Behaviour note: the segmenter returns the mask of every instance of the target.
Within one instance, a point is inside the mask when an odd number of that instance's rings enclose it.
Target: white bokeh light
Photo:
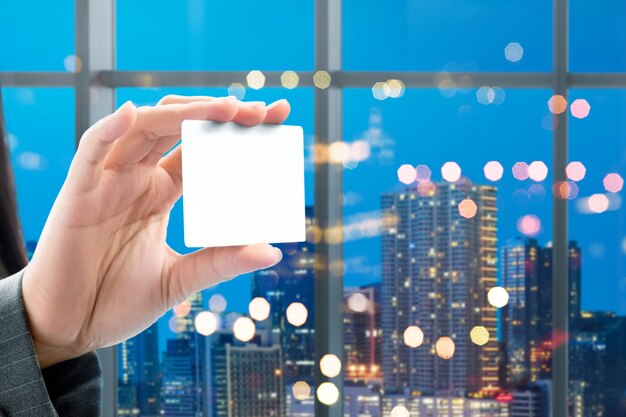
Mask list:
[[[294,326],[298,327],[303,325],[306,321],[308,316],[308,310],[303,304],[298,302],[294,302],[289,305],[286,311],[287,321]]]
[[[233,323],[233,332],[236,338],[241,341],[244,342],[250,341],[254,336],[256,331],[256,327],[254,323],[250,318],[246,317],[240,317]]]
[[[509,300],[509,295],[506,289],[502,287],[497,286],[490,289],[488,293],[488,300],[491,305],[496,308],[501,308],[507,305]]]

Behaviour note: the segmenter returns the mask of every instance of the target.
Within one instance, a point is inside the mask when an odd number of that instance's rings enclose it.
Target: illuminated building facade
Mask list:
[[[417,191],[382,194],[381,201],[383,215],[397,218],[397,223],[382,226],[382,309],[381,325],[383,334],[382,364],[386,393],[406,388],[416,389],[422,392],[477,393],[496,389],[498,384],[498,347],[496,339],[496,311],[487,301],[487,291],[497,284],[497,209],[496,188],[492,186],[472,185],[463,179],[455,183],[437,183],[434,194],[421,196]],[[434,344],[440,336],[450,336],[456,344],[456,353],[452,359],[444,360],[434,356]],[[403,332],[410,325],[418,325],[424,332],[424,345],[414,349],[403,344]],[[490,334],[488,344],[480,347],[473,344],[467,336],[472,328],[478,325],[486,326]],[[477,206],[476,218],[466,219],[459,215],[458,204],[469,197]]]
[[[258,334],[252,341],[245,343],[238,341],[230,331],[219,331],[206,338],[206,357],[207,365],[205,378],[207,382],[206,393],[208,398],[206,416],[213,417],[284,417],[286,408],[282,367],[283,360],[280,346],[266,346],[261,344],[261,338]]]
[[[381,363],[382,335],[380,324],[380,284],[355,288],[345,288],[344,293],[344,356],[345,370],[344,377],[347,382],[369,381],[373,379],[380,379],[382,375]],[[363,311],[356,311],[350,307],[350,297],[356,294],[362,295],[367,301]]]
[[[315,334],[314,325],[314,245],[309,239],[304,242],[280,244],[274,245],[283,251],[283,258],[280,263],[270,268],[254,273],[252,281],[252,297],[263,297],[271,304],[270,318],[259,327],[268,326],[276,343],[280,344],[283,353],[285,380],[291,383],[301,379],[312,382],[314,369],[314,338]],[[289,324],[286,317],[286,310],[292,302],[300,302],[308,309],[308,315],[306,323],[300,327],[296,327]],[[312,208],[307,206],[306,213],[307,230],[311,230],[314,225],[314,220]]]
[[[501,310],[501,346],[504,358],[503,385],[508,387],[523,386],[531,380],[531,352],[535,352],[540,342],[539,337],[539,298],[538,283],[539,267],[538,258],[540,249],[535,239],[518,239],[509,241],[501,250],[501,284],[507,291],[509,295],[509,301],[506,307]]]
[[[389,416],[394,407],[399,406],[407,409],[411,417],[488,417],[509,417],[509,403],[499,401],[492,399],[484,399],[448,396],[414,396],[406,394],[400,395],[385,395],[382,400],[382,416]]]
[[[143,332],[136,336],[121,343],[118,350],[118,406],[117,415],[121,417],[134,415],[151,416],[156,416],[158,411],[159,389],[159,362],[158,339],[158,325],[155,323]]]

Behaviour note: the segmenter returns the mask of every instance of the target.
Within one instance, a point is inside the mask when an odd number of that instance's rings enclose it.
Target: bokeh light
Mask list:
[[[189,300],[184,300],[184,301],[174,307],[173,310],[176,317],[181,317],[179,318],[186,317],[190,312],[191,308],[191,304]]]
[[[253,89],[257,90],[262,88],[265,84],[265,76],[261,71],[257,70],[254,70],[249,72],[246,78],[248,86]]]
[[[474,326],[470,332],[470,338],[473,343],[479,346],[482,346],[488,343],[489,337],[489,333],[487,329],[483,326]]]
[[[288,322],[294,326],[298,327],[303,325],[306,321],[308,316],[308,310],[303,304],[298,302],[295,302],[290,304],[286,310],[286,314]]]
[[[489,87],[485,86],[478,89],[476,93],[477,101],[481,104],[485,105],[494,104],[498,105],[503,103],[505,99],[506,95],[503,89],[496,87]]]
[[[619,174],[615,173],[610,173],[605,176],[603,180],[603,184],[607,192],[616,193],[621,191],[623,187],[624,183],[623,178]]]
[[[530,199],[534,202],[540,202],[544,200],[545,199],[546,191],[544,187],[540,184],[534,184],[528,189],[528,193],[530,197]]]
[[[394,79],[389,79],[385,84],[387,87],[383,86],[388,97],[393,98],[398,98],[403,96],[405,88],[404,84],[400,80]]]
[[[559,118],[557,115],[551,114],[547,114],[542,118],[541,123],[542,128],[548,131],[554,131],[559,125]]]
[[[353,311],[360,313],[367,311],[369,307],[369,300],[364,294],[360,293],[354,293],[349,296],[347,300],[347,304],[349,308]]]
[[[533,215],[524,215],[518,219],[517,224],[518,231],[523,234],[531,237],[536,235],[540,232],[541,228],[541,221],[537,216]]]
[[[292,391],[294,398],[301,401],[309,398],[311,393],[311,388],[310,386],[307,382],[303,381],[298,381],[293,385],[292,390]]]
[[[390,415],[390,417],[410,417],[410,414],[407,408],[403,406],[396,406],[391,410]]]
[[[508,304],[509,299],[509,295],[506,289],[502,287],[497,286],[490,289],[487,294],[490,305],[496,308],[502,308]]]
[[[408,164],[403,164],[398,168],[397,173],[398,178],[400,182],[408,185],[414,182],[417,176],[416,169],[412,165]]]
[[[209,302],[209,306],[210,310],[216,313],[221,313],[225,311],[227,306],[227,303],[225,298],[220,294],[215,294],[210,297]]]
[[[330,378],[333,378],[340,374],[341,370],[341,361],[336,355],[332,354],[326,354],[321,358],[319,363],[320,369],[322,374]]]
[[[503,166],[497,161],[490,161],[485,164],[484,169],[484,174],[487,179],[494,182],[499,180],[502,178],[504,170]]]
[[[254,323],[250,318],[246,317],[240,317],[233,323],[233,332],[235,337],[242,342],[246,342],[251,340],[254,336],[256,331],[256,327]]]
[[[299,77],[296,72],[292,71],[286,71],[281,74],[281,82],[282,86],[288,89],[293,89],[297,87],[299,83]]]
[[[566,170],[566,174],[569,179],[573,181],[580,181],[585,178],[586,172],[586,168],[582,162],[578,161],[572,161],[567,165]]]
[[[454,355],[455,349],[455,344],[453,340],[449,337],[444,336],[439,338],[436,343],[435,348],[437,354],[440,358],[445,359],[450,359]]]
[[[256,297],[250,301],[249,306],[249,313],[251,318],[257,321],[262,321],[266,320],[269,316],[270,312],[270,303],[265,299],[261,297]]]
[[[412,348],[416,348],[422,345],[424,338],[424,334],[422,330],[417,326],[408,326],[405,330],[403,334],[404,343],[408,346]]]
[[[418,193],[420,196],[425,197],[429,197],[434,195],[436,191],[436,186],[433,182],[429,181],[424,181],[426,182],[420,182],[417,187]]]
[[[511,62],[516,62],[520,61],[523,57],[524,50],[520,43],[516,42],[512,42],[507,44],[504,50],[505,56],[506,59]]]
[[[512,172],[515,179],[522,181],[525,180],[529,178],[528,165],[527,163],[523,162],[516,162],[512,168]]]
[[[416,176],[416,180],[421,183],[422,182],[430,181],[432,173],[430,169],[427,165],[421,164],[415,168],[417,174]]]
[[[602,213],[606,211],[609,207],[609,200],[606,195],[602,194],[594,194],[590,196],[587,202],[589,210],[595,213]]]
[[[590,106],[588,102],[584,99],[577,99],[570,105],[570,109],[572,116],[580,119],[584,118],[588,116],[590,112]]]
[[[551,113],[556,114],[561,114],[566,111],[567,107],[567,100],[561,95],[553,95],[548,101],[548,107]]]
[[[316,391],[317,398],[322,404],[327,405],[332,405],[336,403],[339,398],[339,391],[335,384],[329,382],[325,382],[320,384]]]
[[[325,89],[329,87],[331,82],[331,78],[330,74],[326,71],[322,70],[315,72],[313,79],[315,87],[319,88],[320,89]]]
[[[174,333],[179,333],[185,330],[186,326],[186,321],[184,318],[180,318],[173,315],[170,319],[168,323],[168,326],[170,330]]]
[[[441,171],[443,179],[449,182],[455,182],[459,180],[462,172],[460,166],[455,162],[447,162],[442,165]]]
[[[475,202],[473,200],[469,199],[463,199],[458,205],[458,210],[461,216],[468,219],[472,218],[476,215],[477,211],[477,206]]]
[[[228,95],[236,97],[239,100],[243,100],[245,97],[245,93],[246,91],[244,86],[240,83],[233,83],[229,86],[228,91]]]
[[[553,193],[556,199],[575,199],[578,195],[579,189],[575,182],[571,181],[557,181],[553,186]]]
[[[65,70],[72,73],[79,73],[81,70],[83,65],[82,60],[78,57],[74,55],[69,55],[63,60]]]
[[[195,327],[197,332],[203,336],[207,336],[213,334],[217,329],[219,325],[219,320],[217,316],[213,313],[208,311],[202,311],[195,317],[194,322]]]
[[[536,182],[540,182],[546,179],[548,172],[548,168],[544,162],[540,161],[533,161],[528,167],[528,174],[529,178]]]
[[[382,82],[376,82],[372,88],[372,93],[374,98],[378,100],[384,100],[388,97],[386,89],[386,83]]]

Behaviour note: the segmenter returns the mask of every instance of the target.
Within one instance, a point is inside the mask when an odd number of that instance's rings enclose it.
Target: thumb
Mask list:
[[[202,290],[239,275],[270,267],[278,263],[282,258],[282,252],[277,248],[264,243],[244,246],[205,248],[178,258],[171,270],[169,278],[167,298],[173,305]]]
[[[136,107],[129,101],[122,106],[114,113],[100,120],[88,129],[83,135],[81,139],[69,172],[67,182],[81,191],[87,191],[93,188],[97,185],[103,170],[105,157],[109,152],[112,147],[114,142],[131,128],[136,121],[137,113]]]

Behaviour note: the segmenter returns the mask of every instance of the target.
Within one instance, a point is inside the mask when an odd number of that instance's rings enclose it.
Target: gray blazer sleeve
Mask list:
[[[26,417],[67,417],[100,416],[101,388],[101,370],[96,354],[92,353],[40,370],[27,322],[22,295],[22,270],[14,275],[0,280],[0,415]]]

